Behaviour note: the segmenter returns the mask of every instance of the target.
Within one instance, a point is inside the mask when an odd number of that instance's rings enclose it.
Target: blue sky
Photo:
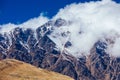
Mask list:
[[[17,24],[22,23],[30,19],[31,18],[38,17],[42,11],[43,12],[47,14],[45,15],[50,18],[55,15],[58,11],[59,9],[64,7],[68,4],[70,4],[74,2],[78,2],[76,3],[80,2],[97,1],[95,0],[0,0],[0,24],[5,24],[10,22],[13,23]]]

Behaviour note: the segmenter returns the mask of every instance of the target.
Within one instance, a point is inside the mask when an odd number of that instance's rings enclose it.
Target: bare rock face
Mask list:
[[[18,27],[16,28],[12,31],[8,33],[0,34],[0,60],[5,59],[7,58],[20,60],[38,67],[50,70],[61,73],[62,74],[67,75],[75,79],[76,80],[120,80],[120,59],[118,56],[117,58],[113,57],[112,57],[108,54],[105,51],[107,44],[104,42],[98,41],[93,47],[90,52],[90,55],[86,56],[82,56],[79,58],[77,58],[71,55],[67,54],[63,50],[63,52],[60,51],[55,49],[56,45],[48,36],[49,35],[53,32],[54,29],[50,26],[61,27],[62,25],[66,25],[66,21],[62,19],[59,19],[55,21],[50,21],[42,26],[37,28],[35,32],[31,29],[23,29]],[[72,45],[69,41],[65,43],[65,47],[68,47]]]

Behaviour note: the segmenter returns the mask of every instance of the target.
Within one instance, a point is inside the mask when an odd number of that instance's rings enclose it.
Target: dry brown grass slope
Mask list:
[[[73,79],[67,76],[61,75],[61,74],[46,70],[42,69],[39,69],[29,64],[19,61],[12,59],[8,59],[0,61],[0,80],[73,80]]]

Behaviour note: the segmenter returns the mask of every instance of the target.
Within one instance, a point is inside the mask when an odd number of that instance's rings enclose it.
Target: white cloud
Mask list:
[[[19,27],[26,29],[27,28],[31,28],[35,30],[38,26],[39,27],[45,23],[49,20],[46,16],[45,18],[42,14],[43,14],[42,12],[41,15],[38,17],[32,18],[29,20],[21,24],[17,24],[19,25],[10,23],[6,24],[0,25],[0,33],[9,32],[14,29],[14,28]]]
[[[111,0],[101,0],[106,3],[113,1]]]
[[[21,27],[26,28],[30,28],[35,29],[46,23],[49,19],[47,17],[43,17],[41,14],[39,17],[35,18],[33,18],[27,21],[22,24],[18,25]]]
[[[110,44],[108,48],[108,54],[109,52],[112,56],[119,57],[120,57],[120,38],[118,38],[116,39],[114,44]]]
[[[54,16],[53,20],[58,18],[62,18],[70,22],[71,22],[71,24],[60,28],[63,28],[61,32],[60,31],[60,30],[54,32],[52,35],[59,34],[67,30],[68,31],[71,33],[69,37],[69,39],[72,43],[72,46],[66,49],[69,53],[77,57],[82,55],[81,54],[81,53],[85,55],[89,54],[89,52],[95,43],[99,40],[106,38],[111,39],[115,39],[110,37],[119,37],[115,34],[118,34],[120,37],[120,4],[113,2],[115,1],[108,0],[104,0],[102,1],[93,2],[85,3],[77,3],[79,4],[74,3],[70,5],[67,5],[65,8],[61,9],[60,10],[57,14],[57,15]],[[112,47],[111,47],[113,51],[109,54],[111,54],[115,56],[120,56],[120,49],[119,51],[120,44],[117,42],[120,42],[120,39],[119,41],[115,41],[115,45]],[[58,48],[62,48],[61,44],[64,43],[65,39],[63,36],[61,39],[61,36],[56,35],[57,38],[55,38],[51,36],[50,37],[53,41],[57,43]],[[57,42],[64,41],[60,43]],[[82,32],[80,35],[79,32]]]

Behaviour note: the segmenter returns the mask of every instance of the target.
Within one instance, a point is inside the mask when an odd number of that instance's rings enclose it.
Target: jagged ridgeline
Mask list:
[[[73,49],[73,44],[70,36],[71,34],[70,30],[66,29],[66,26],[68,26],[72,24],[72,22],[68,21],[67,21],[64,19],[58,18],[60,19],[48,21],[47,23],[39,27],[35,30],[29,29],[31,28],[24,29],[20,27],[16,27],[16,28],[9,32],[3,33],[0,34],[0,60],[5,59],[7,58],[20,60],[38,67],[61,73],[62,74],[67,75],[75,79],[76,80],[84,80],[82,79],[89,80],[119,80],[120,78],[120,58],[109,55],[106,51],[108,43],[107,42],[107,38],[106,41],[102,40],[99,40],[96,42],[95,43],[90,50],[90,53],[87,55],[83,53],[77,52],[78,55],[78,53],[81,54],[76,57],[76,49],[74,53],[71,53],[71,51],[68,51]],[[82,32],[79,32],[79,34],[82,34]],[[75,52],[75,56],[74,54]]]

